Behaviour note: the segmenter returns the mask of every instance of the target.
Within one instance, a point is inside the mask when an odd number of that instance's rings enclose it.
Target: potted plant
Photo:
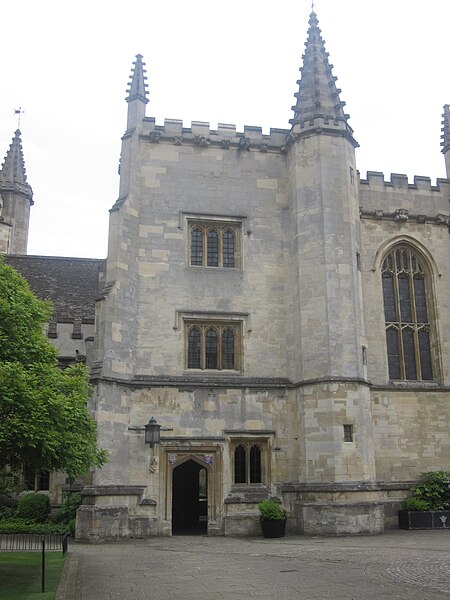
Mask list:
[[[284,537],[285,533],[287,517],[287,512],[279,503],[271,499],[265,499],[258,504],[258,508],[260,513],[260,519],[263,535],[265,538],[273,538]]]
[[[450,473],[443,471],[432,471],[421,474],[419,483],[412,488],[412,496],[404,501],[403,506],[403,510],[398,511],[399,523],[399,527],[403,529],[441,529],[450,527]]]

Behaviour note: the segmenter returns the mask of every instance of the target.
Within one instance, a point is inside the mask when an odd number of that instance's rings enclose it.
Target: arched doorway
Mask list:
[[[207,518],[208,476],[206,468],[195,461],[191,459],[178,466],[173,470],[172,489],[172,534],[203,534],[207,533]]]

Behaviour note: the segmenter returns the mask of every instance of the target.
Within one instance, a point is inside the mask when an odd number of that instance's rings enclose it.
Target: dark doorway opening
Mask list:
[[[172,501],[172,534],[188,534],[195,535],[207,533],[207,470],[195,461],[191,459],[175,468],[173,472]]]

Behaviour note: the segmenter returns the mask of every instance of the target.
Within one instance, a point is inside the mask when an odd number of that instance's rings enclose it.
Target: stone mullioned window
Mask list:
[[[227,223],[195,221],[189,223],[189,238],[190,242],[189,263],[192,266],[197,266],[221,268],[240,268],[240,237],[241,227],[240,223]]]
[[[382,264],[382,276],[389,374],[390,380],[434,380],[431,346],[432,324],[430,317],[431,297],[430,274],[423,257],[414,249],[406,245],[400,245],[393,248],[386,256]]]
[[[234,482],[237,484],[247,484],[262,483],[262,455],[263,451],[261,446],[259,443],[251,442],[238,442],[234,447]]]
[[[186,322],[186,365],[188,369],[217,370],[241,370],[241,347],[242,327],[241,323],[212,323]]]

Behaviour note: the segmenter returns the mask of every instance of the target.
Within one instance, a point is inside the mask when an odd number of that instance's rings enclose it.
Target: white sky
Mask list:
[[[224,3],[202,0],[108,0],[79,0],[75,4],[58,0],[21,0],[2,4],[0,46],[2,87],[0,105],[0,156],[3,160],[18,123],[13,110],[20,106],[25,110],[21,126],[28,180],[34,191],[28,254],[106,257],[109,209],[117,199],[120,140],[126,125],[125,92],[135,54],[143,54],[147,69],[150,98],[146,116],[154,116],[158,125],[166,118],[182,119],[188,128],[192,120],[208,121],[214,130],[218,122],[235,124],[240,132],[245,125],[262,126],[265,134],[271,127],[288,128],[306,35],[311,4],[310,0],[228,0]],[[383,171],[388,179],[391,172],[428,176],[434,179],[446,176],[440,145],[442,106],[450,101],[450,80],[448,68],[448,25],[450,21],[449,0],[316,0],[316,10],[331,63],[358,143],[357,163],[363,177],[367,170]]]

